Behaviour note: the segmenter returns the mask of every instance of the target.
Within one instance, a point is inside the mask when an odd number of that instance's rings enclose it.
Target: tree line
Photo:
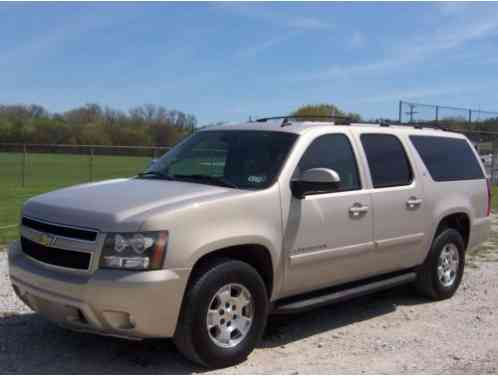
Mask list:
[[[162,106],[149,104],[132,108],[126,112],[94,104],[89,104],[61,113],[50,113],[44,107],[37,105],[0,105],[0,143],[55,144],[84,145],[121,145],[166,146],[173,145],[197,129],[197,121],[194,115],[175,110],[169,110]],[[362,117],[357,113],[344,111],[332,104],[319,104],[303,105],[290,114],[312,120],[318,120],[325,116],[347,117],[355,122],[362,122]],[[490,118],[470,124],[464,117],[447,117],[437,122],[440,126],[459,131],[473,130],[498,132],[498,118]],[[225,124],[225,122],[219,122],[215,124]]]
[[[322,117],[333,116],[337,116],[337,123],[341,122],[341,118],[347,118],[353,122],[359,122],[362,120],[361,116],[357,113],[350,112],[346,112],[340,109],[336,106],[332,104],[317,104],[315,105],[306,105],[302,106],[292,113],[293,116],[303,116],[303,120],[305,118],[311,120],[319,120],[324,118]]]
[[[146,146],[173,145],[196,129],[197,121],[194,115],[175,110],[168,110],[162,106],[149,104],[132,108],[126,112],[94,104],[89,104],[61,113],[51,113],[41,106],[35,104],[31,105],[0,105],[0,143],[53,144],[82,145],[141,145]],[[305,116],[324,116],[328,115],[349,116],[359,120],[360,115],[352,113],[347,113],[330,104],[302,106],[291,114]],[[215,124],[225,124],[225,122],[219,122]]]
[[[94,104],[89,104],[61,113],[50,113],[40,105],[0,105],[0,142],[9,143],[91,145],[172,145],[176,143],[194,130],[197,122],[195,116],[176,110],[168,110],[162,106],[149,104],[132,108],[126,112]]]

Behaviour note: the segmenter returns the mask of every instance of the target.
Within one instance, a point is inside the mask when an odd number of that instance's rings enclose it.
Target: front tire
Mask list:
[[[465,248],[463,239],[459,232],[453,229],[449,228],[439,233],[434,240],[426,260],[418,272],[416,284],[417,290],[423,295],[433,300],[442,300],[452,297],[460,285],[464,270],[465,258]]]
[[[246,359],[261,338],[265,328],[269,307],[268,295],[264,281],[256,270],[251,266],[241,261],[228,259],[218,259],[196,271],[186,293],[174,339],[176,346],[184,356],[197,363],[210,368],[221,368],[239,363]]]

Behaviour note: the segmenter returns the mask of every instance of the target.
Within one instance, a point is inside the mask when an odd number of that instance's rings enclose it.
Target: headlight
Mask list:
[[[100,264],[101,268],[139,270],[154,270],[161,269],[166,251],[169,237],[167,231],[159,232],[121,233],[108,233],[105,239]]]

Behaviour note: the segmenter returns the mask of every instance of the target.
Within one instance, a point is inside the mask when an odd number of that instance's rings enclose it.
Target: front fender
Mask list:
[[[280,286],[281,270],[282,226],[280,202],[278,194],[278,184],[266,190],[254,192],[241,192],[236,195],[197,203],[176,212],[163,213],[160,217],[155,218],[153,227],[149,224],[143,227],[149,230],[154,230],[160,226],[170,231],[170,235],[166,257],[166,266],[170,268],[192,269],[200,258],[212,252],[229,247],[245,245],[259,245],[268,250],[272,262],[274,287]]]
[[[261,236],[249,235],[241,235],[232,237],[224,238],[211,241],[193,252],[189,261],[189,264],[193,265],[204,256],[215,251],[226,248],[247,245],[257,245],[262,246],[269,251],[273,267],[273,272],[276,273],[275,267],[278,263],[278,255],[273,244],[272,244],[271,240]]]

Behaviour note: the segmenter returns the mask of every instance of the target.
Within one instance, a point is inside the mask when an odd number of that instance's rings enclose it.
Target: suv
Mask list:
[[[124,338],[173,337],[178,349],[190,359],[207,367],[221,367],[243,361],[261,339],[269,314],[292,313],[410,282],[423,294],[434,301],[451,297],[461,282],[466,252],[487,239],[490,226],[490,189],[480,159],[469,141],[461,134],[426,128],[380,124],[338,124],[323,122],[262,119],[263,121],[204,129],[187,138],[136,177],[85,184],[54,191],[29,199],[23,207],[19,242],[14,242],[9,249],[10,278],[15,292],[33,310],[66,328]]]

